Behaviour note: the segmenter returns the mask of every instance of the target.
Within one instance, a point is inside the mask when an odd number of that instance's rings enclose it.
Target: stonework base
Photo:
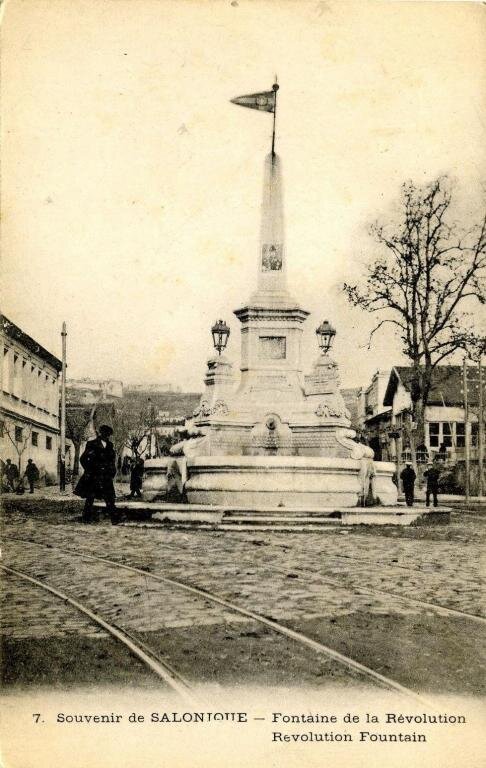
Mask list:
[[[283,508],[288,507],[303,508],[357,507],[361,489],[360,472],[361,465],[358,460],[320,457],[274,456],[209,456],[188,459],[185,489],[189,503],[253,508],[264,507]],[[392,482],[393,464],[375,463],[375,480],[383,498],[379,497],[382,504],[395,504],[397,500],[396,488]]]

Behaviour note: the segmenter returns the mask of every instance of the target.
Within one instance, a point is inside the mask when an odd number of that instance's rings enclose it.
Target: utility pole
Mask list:
[[[484,477],[483,473],[484,465],[484,417],[482,367],[482,356],[480,352],[478,365],[479,369],[479,381],[478,404],[478,494],[481,498],[484,494]]]
[[[467,374],[467,359],[465,356],[463,364],[463,386],[464,408],[465,438],[465,494],[466,502],[468,502],[470,493],[470,443],[469,418],[468,397]]]
[[[67,336],[66,323],[63,321],[61,334],[62,340],[62,359],[61,382],[61,412],[60,435],[60,491],[64,492],[66,488],[66,469],[65,465],[66,449],[66,338]]]

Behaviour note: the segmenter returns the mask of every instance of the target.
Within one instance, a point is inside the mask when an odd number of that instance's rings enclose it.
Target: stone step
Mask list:
[[[227,508],[225,511],[225,519],[245,517],[247,516],[256,517],[279,519],[297,518],[317,520],[330,520],[339,518],[341,514],[341,510],[325,509],[314,510],[290,508],[263,508],[259,509],[245,508]]]
[[[340,517],[322,517],[314,516],[315,517],[299,516],[291,514],[286,516],[266,515],[257,515],[249,514],[244,516],[230,515],[223,515],[223,523],[228,525],[255,524],[271,526],[280,523],[284,524],[315,525],[319,525],[340,524]]]
[[[226,509],[220,506],[181,504],[123,501],[117,504],[119,511],[128,514],[133,520],[128,524],[141,525],[168,525],[172,527],[187,528],[197,527],[215,530],[304,531],[311,532],[315,531],[332,530],[334,526],[365,525],[408,525],[420,522],[438,522],[441,518],[445,523],[449,518],[450,508],[426,508],[421,505],[417,505],[411,508],[401,506],[391,507],[324,509],[307,511],[303,509],[275,508],[252,509],[237,507]],[[105,505],[96,505],[101,511]]]
[[[302,533],[321,533],[325,531],[331,530],[331,527],[316,525],[301,525],[297,523],[293,524],[261,525],[257,520],[252,523],[248,523],[236,525],[228,523],[223,523],[217,526],[217,531],[224,531],[241,532],[245,531],[258,532],[268,532],[270,529],[272,532]],[[341,521],[337,520],[336,523],[339,525]]]

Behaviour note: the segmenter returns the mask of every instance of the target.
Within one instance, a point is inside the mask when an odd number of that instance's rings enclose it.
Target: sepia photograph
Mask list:
[[[7,768],[312,768],[480,768],[486,762],[486,617],[484,556],[486,539],[486,3],[449,0],[2,0],[1,12],[1,212],[0,573],[1,765]]]

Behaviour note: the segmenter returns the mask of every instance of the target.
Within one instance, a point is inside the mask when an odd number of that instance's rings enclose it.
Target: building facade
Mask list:
[[[416,446],[422,461],[432,460],[439,455],[440,459],[450,464],[465,460],[466,432],[463,381],[463,368],[459,366],[438,366],[434,371],[431,389],[425,410],[425,433],[423,446]],[[412,368],[404,366],[395,368],[391,371],[383,401],[385,406],[391,408],[391,421],[392,431],[396,429],[401,435],[401,461],[407,460],[410,453],[407,434],[410,430]],[[478,437],[479,431],[478,392],[472,376],[476,369],[471,368],[468,376],[469,416],[468,421],[470,457],[473,461],[478,459]]]
[[[0,455],[3,462],[9,459],[18,466],[22,474],[30,457],[39,469],[41,479],[53,484],[57,479],[60,426],[59,421],[59,376],[62,366],[61,361],[4,316],[0,320],[0,342],[2,349],[2,363],[0,417]]]
[[[385,461],[391,461],[395,459],[391,448],[388,434],[391,427],[391,408],[384,405],[384,399],[391,370],[378,369],[374,374],[369,385],[361,389],[359,397],[359,423],[360,431],[374,452],[376,460]]]

